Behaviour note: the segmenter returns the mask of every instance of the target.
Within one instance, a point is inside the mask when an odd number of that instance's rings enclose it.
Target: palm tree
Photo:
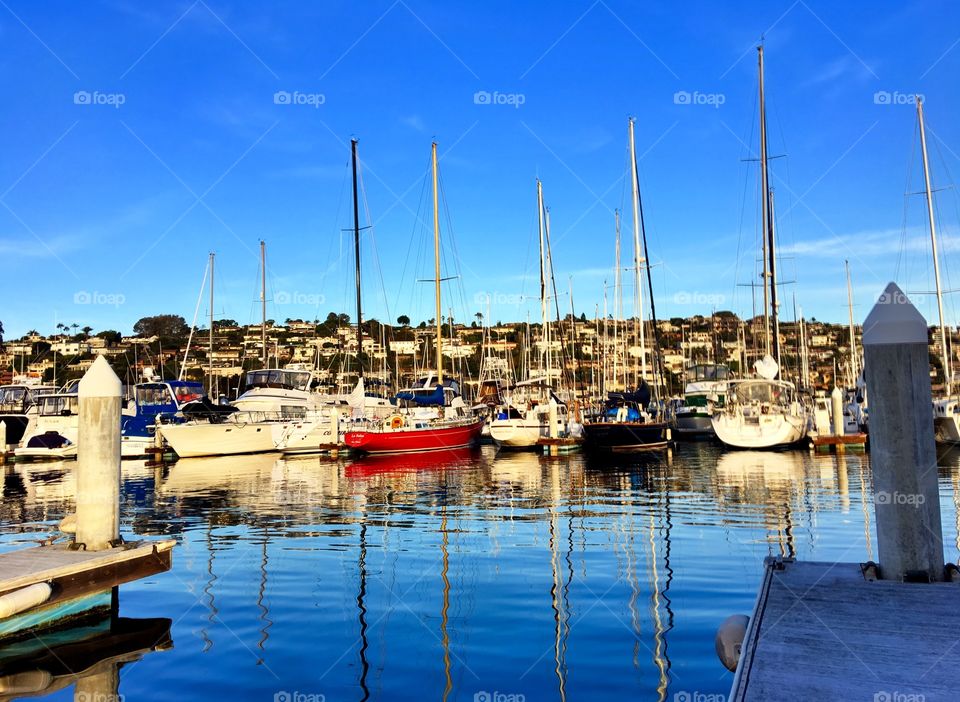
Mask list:
[[[88,325],[89,326],[84,326],[81,330],[84,334],[86,339],[89,339],[90,335],[90,331],[91,333],[93,329],[92,327]]]

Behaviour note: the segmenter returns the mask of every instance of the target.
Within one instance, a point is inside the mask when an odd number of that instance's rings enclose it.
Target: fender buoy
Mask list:
[[[732,615],[723,621],[718,629],[715,640],[715,647],[717,655],[725,668],[732,672],[736,671],[741,655],[741,648],[749,623],[749,616],[742,615]]]

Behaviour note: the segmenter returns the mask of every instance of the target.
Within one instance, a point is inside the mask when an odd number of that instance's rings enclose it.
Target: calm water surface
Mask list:
[[[378,699],[508,701],[609,699],[672,700],[677,693],[727,694],[731,679],[714,654],[714,632],[723,617],[751,611],[766,555],[786,554],[809,560],[858,561],[877,557],[868,458],[797,453],[724,452],[710,443],[681,444],[671,455],[596,463],[581,455],[551,459],[530,453],[497,454],[490,448],[453,455],[340,461],[315,457],[287,459],[274,455],[184,460],[164,469],[123,462],[123,536],[176,537],[173,571],[121,587],[120,614],[128,618],[170,618],[172,646],[121,666],[119,691],[127,699],[241,699],[296,702]],[[49,535],[57,520],[74,509],[74,464],[8,467],[5,474],[0,551],[23,547]],[[946,558],[957,561],[956,460],[940,467]],[[73,699],[72,685],[46,699]]]

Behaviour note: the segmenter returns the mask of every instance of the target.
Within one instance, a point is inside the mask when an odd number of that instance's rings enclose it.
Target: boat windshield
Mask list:
[[[61,395],[47,395],[39,398],[39,415],[44,416],[67,416],[79,414],[79,400],[77,395]]]
[[[308,390],[311,377],[311,373],[307,371],[294,371],[274,369],[266,369],[248,372],[246,379],[247,388],[256,387],[290,389],[304,391]]]
[[[22,407],[27,394],[27,389],[22,386],[5,386],[0,388],[0,411],[8,412],[13,411],[19,411]]]
[[[693,369],[694,381],[715,381],[728,380],[730,376],[730,371],[728,366],[722,365],[696,365]]]
[[[791,402],[793,398],[793,390],[789,385],[773,382],[745,382],[735,384],[732,393],[734,402],[745,404],[753,403],[784,404]]]
[[[168,386],[161,384],[153,384],[149,385],[139,385],[136,389],[136,401],[138,406],[163,405],[171,404],[172,400]]]

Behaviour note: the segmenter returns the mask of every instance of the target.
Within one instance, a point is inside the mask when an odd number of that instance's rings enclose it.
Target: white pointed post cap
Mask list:
[[[863,323],[863,346],[901,344],[928,344],[928,329],[927,322],[896,283],[890,282]]]
[[[78,392],[80,398],[113,397],[120,397],[122,392],[122,383],[113,370],[103,355],[99,355],[80,381]]]

